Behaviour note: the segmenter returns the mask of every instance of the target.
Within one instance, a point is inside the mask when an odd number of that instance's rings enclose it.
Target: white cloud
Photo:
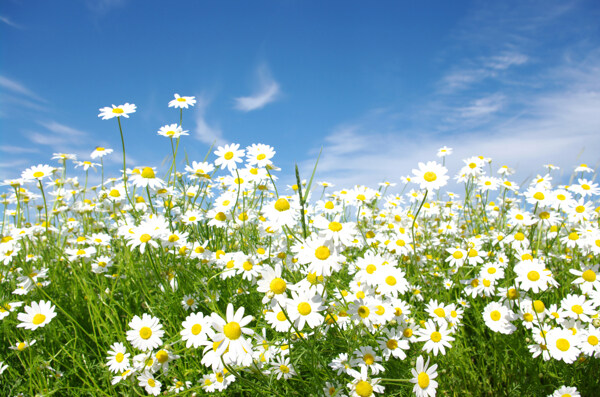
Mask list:
[[[195,121],[196,119],[195,137],[202,142],[211,145],[214,143],[216,145],[223,145],[227,143],[223,136],[221,129],[217,126],[213,126],[209,125],[205,118],[205,112],[210,102],[210,100],[206,94],[197,96],[196,113]]]
[[[481,118],[489,115],[499,111],[502,107],[505,101],[505,96],[501,94],[495,94],[473,100],[468,106],[457,109],[461,118]]]
[[[503,52],[497,55],[488,56],[464,61],[462,65],[456,66],[442,78],[439,84],[439,91],[446,94],[469,88],[476,84],[488,79],[493,79],[505,74],[507,70],[512,67],[526,64],[530,60],[527,55],[517,52]]]
[[[575,166],[583,162],[598,167],[600,162],[600,74],[594,72],[600,69],[600,50],[583,62],[574,60],[548,71],[545,76],[553,82],[559,81],[561,86],[550,89],[521,93],[518,99],[498,93],[471,101],[467,107],[452,106],[452,98],[447,98],[442,107],[427,115],[441,123],[453,116],[453,133],[421,127],[422,130],[397,128],[404,121],[380,113],[378,121],[368,115],[353,122],[340,125],[324,138],[323,149],[317,172],[317,178],[328,180],[340,187],[351,187],[357,183],[374,187],[381,181],[399,182],[400,176],[409,175],[420,161],[437,160],[436,150],[445,145],[454,148],[454,154],[448,158],[446,163],[452,175],[456,174],[462,165],[462,159],[474,155],[480,155],[492,158],[495,171],[502,164],[518,169],[513,181],[519,182],[543,172],[543,164],[552,163],[561,167],[567,177]],[[493,123],[473,124],[472,119],[484,119],[493,116]],[[303,172],[310,172],[315,159],[303,163]]]
[[[40,102],[47,102],[42,98],[20,83],[16,81],[0,75],[0,87],[12,92],[23,95]]]
[[[84,132],[54,121],[50,121],[48,122],[38,122],[38,123],[54,133],[59,135],[71,137],[71,138],[78,137],[84,137],[88,135],[88,133]]]
[[[24,28],[20,25],[14,22],[9,18],[4,16],[0,16],[0,21],[12,27],[19,29],[23,29]]]
[[[119,8],[124,6],[127,1],[125,0],[87,0],[86,3],[89,9],[97,15],[102,16],[106,14],[114,9]]]
[[[26,147],[22,147],[10,145],[0,145],[0,151],[5,152],[12,154],[34,153],[38,153],[40,151],[36,148]]]
[[[259,109],[276,100],[280,94],[280,86],[272,77],[266,64],[261,64],[257,70],[257,89],[253,95],[244,97],[239,97],[234,99],[236,103],[235,108],[239,110],[247,112]]]

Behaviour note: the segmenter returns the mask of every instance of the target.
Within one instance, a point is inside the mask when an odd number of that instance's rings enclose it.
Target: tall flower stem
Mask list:
[[[120,121],[120,117],[117,117],[122,145],[123,159],[123,178],[124,186],[127,198],[135,213],[135,206],[130,197],[128,191],[127,182],[126,161],[126,154],[125,149],[124,138]]]
[[[42,179],[38,179],[38,183],[41,191],[44,203],[45,215],[45,221],[46,235],[48,235],[48,227],[49,223],[48,212],[47,203],[41,180]]]

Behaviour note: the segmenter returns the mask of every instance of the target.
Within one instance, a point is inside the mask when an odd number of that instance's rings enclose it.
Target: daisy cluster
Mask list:
[[[18,365],[18,353],[43,345],[22,332],[21,328],[41,339],[66,338],[66,334],[45,335],[41,329],[53,321],[82,333],[102,351],[103,374],[117,394],[132,394],[131,388],[151,394],[190,392],[251,392],[278,396],[300,386],[313,395],[366,397],[396,390],[403,381],[416,396],[434,396],[444,384],[437,371],[441,361],[473,329],[495,342],[514,334],[532,362],[551,360],[562,365],[589,365],[600,357],[600,284],[599,273],[600,234],[597,199],[600,188],[593,180],[592,169],[583,164],[575,169],[575,183],[553,186],[555,166],[547,165],[548,172],[522,185],[510,180],[514,170],[504,165],[494,170],[490,158],[468,157],[453,179],[466,187],[462,196],[444,190],[451,177],[444,161],[453,151],[446,146],[438,151],[439,160],[421,163],[402,179],[403,189],[388,181],[375,188],[360,186],[335,190],[333,183],[300,180],[286,188],[276,185],[278,169],[274,162],[275,148],[265,144],[218,146],[211,161],[176,162],[178,143],[188,133],[182,128],[183,110],[195,105],[195,98],[176,95],[168,106],[179,109],[180,121],[157,128],[157,134],[172,141],[172,164],[164,176],[152,165],[124,166],[123,174],[89,188],[67,174],[69,161],[86,171],[105,166],[102,159],[114,150],[97,146],[89,157],[100,162],[78,161],[73,154],[56,153],[57,167],[38,165],[23,171],[20,179],[6,180],[5,210],[0,247],[0,278],[5,292],[0,310],[4,328],[14,330],[3,337],[13,351],[11,364]],[[136,112],[136,105],[128,104],[99,109],[102,120],[127,117]],[[546,385],[557,393],[578,395],[576,386]],[[84,291],[77,301],[60,289],[66,284]],[[84,305],[92,320],[70,313],[70,305]],[[52,359],[69,358],[58,348]],[[54,299],[63,302],[57,315]]]

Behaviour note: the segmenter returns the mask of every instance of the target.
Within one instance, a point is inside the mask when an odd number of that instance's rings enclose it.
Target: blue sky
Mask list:
[[[323,146],[317,177],[348,188],[357,183],[374,187],[382,180],[397,182],[421,161],[435,160],[436,149],[446,144],[456,151],[447,161],[452,175],[463,158],[473,155],[492,157],[497,167],[505,164],[517,169],[520,180],[543,171],[541,165],[550,162],[561,166],[566,174],[583,161],[594,167],[600,166],[600,5],[598,1],[426,1],[422,2],[306,1],[183,1],[172,2],[120,0],[59,1],[5,0],[0,7],[0,179],[19,177],[21,170],[38,163],[49,163],[53,152],[75,153],[84,161],[97,145],[116,149],[106,165],[116,174],[122,157],[116,120],[100,121],[98,108],[128,102],[137,104],[138,111],[123,122],[129,165],[160,165],[170,152],[167,140],[156,133],[162,125],[178,122],[178,111],[166,107],[174,93],[198,97],[198,106],[184,112],[184,128],[191,133],[181,142],[190,160],[202,160],[211,143],[270,144],[277,150],[276,163],[283,168],[283,176],[291,175],[296,162],[306,176]]]

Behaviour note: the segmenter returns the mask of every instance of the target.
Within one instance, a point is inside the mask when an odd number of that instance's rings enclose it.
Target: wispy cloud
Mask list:
[[[442,78],[439,85],[439,89],[441,93],[451,93],[468,88],[487,79],[500,77],[503,72],[512,67],[523,65],[529,61],[529,57],[524,54],[516,52],[505,52],[500,54],[476,59],[470,59],[455,67]]]
[[[22,84],[12,79],[10,79],[4,76],[0,75],[0,87],[11,92],[26,96],[37,101],[46,103],[46,100],[42,98],[26,87]]]
[[[203,93],[197,97],[196,110],[196,114],[195,118],[196,122],[196,127],[194,131],[196,138],[202,142],[210,145],[214,144],[219,145],[223,145],[227,143],[223,136],[221,129],[217,126],[209,125],[205,117],[205,112],[211,101],[207,95]]]
[[[44,129],[40,130],[29,130],[25,131],[25,136],[34,144],[48,147],[52,150],[58,152],[76,153],[81,152],[84,145],[88,145],[92,135],[84,131],[51,120],[49,121],[40,121],[36,122]],[[88,150],[83,151],[88,153]]]
[[[39,153],[39,149],[30,147],[23,147],[11,145],[0,145],[0,151],[12,154],[36,153]]]
[[[501,94],[494,94],[473,100],[468,106],[459,108],[458,111],[460,117],[468,119],[479,118],[485,117],[498,111],[501,109],[505,101],[505,96]]]
[[[102,16],[113,10],[124,6],[127,2],[127,0],[86,0],[86,4],[90,10],[98,16]]]
[[[242,111],[247,112],[259,109],[276,100],[280,94],[280,85],[275,81],[271,75],[267,65],[263,63],[258,67],[256,72],[257,78],[257,88],[254,94],[250,96],[235,98],[235,108]]]
[[[318,176],[344,187],[359,184],[373,184],[384,179],[399,183],[399,176],[409,175],[420,161],[435,160],[437,149],[444,145],[454,147],[454,154],[446,160],[451,173],[456,173],[462,164],[461,159],[475,155],[491,157],[495,166],[508,165],[518,170],[513,180],[520,182],[538,172],[543,172],[542,164],[553,163],[560,166],[567,175],[574,166],[582,162],[600,166],[600,76],[600,47],[581,58],[565,58],[563,62],[540,73],[540,84],[544,90],[522,90],[512,96],[499,93],[469,99],[466,106],[454,106],[455,96],[443,97],[439,106],[428,110],[427,117],[433,119],[429,125],[452,123],[452,132],[420,125],[408,129],[403,127],[406,120],[384,112],[376,115],[368,113],[364,116],[334,128],[323,140],[323,151],[318,170]],[[314,163],[314,159],[304,164],[307,171]]]
[[[70,139],[75,138],[82,138],[88,136],[89,134],[85,132],[54,121],[48,121],[44,122],[40,121],[39,124],[43,126],[50,131],[56,134],[70,138]]]
[[[2,22],[14,28],[20,29],[24,29],[25,28],[21,25],[16,23],[9,18],[5,16],[0,16],[0,22]]]

